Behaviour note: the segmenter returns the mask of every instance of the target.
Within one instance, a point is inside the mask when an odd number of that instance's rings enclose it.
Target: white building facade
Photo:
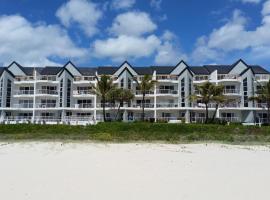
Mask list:
[[[0,123],[54,123],[81,124],[94,123],[98,121],[102,121],[102,109],[100,98],[93,94],[91,87],[97,83],[96,79],[102,75],[106,75],[110,76],[118,87],[129,89],[134,93],[135,97],[130,103],[121,105],[120,111],[120,115],[123,121],[132,121],[141,119],[142,107],[142,92],[137,90],[137,83],[134,79],[134,77],[138,80],[146,74],[151,75],[156,82],[155,88],[151,91],[147,91],[145,105],[145,118],[152,121],[168,121],[181,120],[187,123],[202,122],[205,118],[205,105],[199,102],[191,102],[189,96],[196,93],[194,85],[198,84],[202,84],[208,81],[218,85],[224,85],[224,95],[233,100],[221,106],[216,113],[216,117],[226,121],[247,123],[264,122],[267,120],[267,105],[263,102],[252,102],[248,98],[255,95],[257,89],[268,82],[270,78],[270,74],[267,70],[260,66],[247,64],[242,60],[240,60],[231,65],[216,65],[190,66],[183,61],[179,62],[176,66],[161,66],[135,67],[126,62],[117,67],[108,66],[104,67],[77,67],[71,61],[60,67],[28,67],[22,66],[15,62],[11,63],[9,66],[0,68],[0,108],[1,112]],[[118,106],[108,104],[106,107],[106,115],[108,119],[114,119]],[[215,108],[210,104],[209,113],[213,115]]]

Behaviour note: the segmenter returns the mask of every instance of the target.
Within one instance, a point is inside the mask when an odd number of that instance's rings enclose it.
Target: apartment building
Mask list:
[[[248,97],[254,96],[257,89],[269,81],[270,74],[267,70],[260,66],[254,65],[249,65],[242,60],[238,60],[237,62],[231,65],[216,65],[190,66],[183,61],[179,62],[176,66],[161,66],[135,67],[126,62],[119,66],[79,67],[70,62],[63,66],[29,67],[13,62],[9,66],[0,68],[0,108],[1,112],[0,123],[62,123],[81,124],[94,123],[98,121],[102,121],[102,107],[100,102],[100,98],[93,94],[91,87],[97,83],[97,78],[103,75],[109,75],[118,87],[129,89],[134,92],[135,98],[129,103],[120,107],[122,121],[133,121],[141,118],[142,96],[141,91],[137,90],[137,83],[134,79],[135,76],[138,81],[146,74],[151,75],[153,79],[157,81],[154,89],[146,93],[145,117],[154,121],[162,120],[169,121],[184,119],[186,123],[201,122],[205,119],[205,105],[199,102],[192,102],[188,99],[190,95],[196,93],[194,86],[198,84],[202,84],[208,81],[220,85],[225,85],[224,93],[228,98],[232,99],[231,103],[224,104],[217,110],[216,117],[232,122],[252,123],[256,121],[264,122],[267,118],[267,108],[265,102],[251,102]],[[106,115],[108,119],[113,119],[118,106],[106,104]],[[211,117],[214,112],[214,106],[210,104],[209,112]]]

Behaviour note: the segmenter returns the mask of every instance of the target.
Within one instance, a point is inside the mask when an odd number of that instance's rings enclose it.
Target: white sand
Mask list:
[[[266,146],[233,146],[217,144],[168,145],[162,144],[112,144],[72,143],[65,144],[57,143],[43,143],[31,142],[29,143],[14,143],[8,144],[0,143],[0,199],[7,200],[79,200],[83,199],[92,200],[108,199],[123,200],[180,200],[184,199],[205,200],[270,200],[270,148]]]

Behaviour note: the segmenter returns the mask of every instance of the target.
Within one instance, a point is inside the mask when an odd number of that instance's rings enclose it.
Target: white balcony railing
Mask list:
[[[231,94],[235,95],[240,94],[240,90],[234,89],[224,89],[223,94],[227,95]]]
[[[239,75],[231,74],[218,74],[218,78],[217,76],[218,80],[238,80],[239,79]]]
[[[156,78],[156,80],[168,80],[166,81],[178,80],[178,76],[174,75],[157,75]]]
[[[56,105],[58,104],[54,103],[37,103],[36,106],[36,108],[56,108]]]
[[[148,95],[153,95],[154,93],[154,91],[146,91],[145,94]],[[138,95],[142,95],[142,91],[136,90],[135,94]]]
[[[193,77],[193,81],[201,82],[202,81],[208,81],[209,80],[209,76],[207,75],[196,75]]]
[[[37,76],[37,80],[40,81],[45,81],[43,82],[50,81],[56,81],[57,80],[57,76],[52,75],[48,76],[46,75],[42,75],[44,76]]]
[[[255,106],[257,108],[267,108],[267,103],[256,103]]]
[[[75,106],[74,104],[75,108],[94,108],[94,105],[90,103],[83,103],[79,104],[75,104]]]
[[[13,93],[16,95],[33,95],[34,94],[34,90],[18,90]]]
[[[168,94],[177,95],[178,93],[178,91],[174,90],[163,89],[159,89],[158,91],[157,89],[157,94]]]
[[[144,106],[146,108],[154,108],[154,104],[152,103],[145,103]],[[132,104],[131,107],[136,108],[142,108],[143,106],[143,104],[141,103],[139,104]]]
[[[38,89],[37,92],[37,94],[48,95],[58,95],[58,91],[56,90],[52,90],[42,89]]]
[[[229,122],[240,122],[239,117],[220,117],[219,120]]]
[[[89,90],[74,90],[73,93],[73,95],[94,95],[93,91]]]
[[[87,81],[94,81],[97,79],[93,76],[76,76],[78,77],[74,77],[74,81],[76,82]]]
[[[178,106],[178,104],[176,103],[157,103],[156,106],[158,108],[177,108]]]
[[[15,109],[16,108],[33,108],[33,103],[18,103],[20,104],[15,104],[13,105]]]
[[[16,76],[15,79],[15,81],[19,82],[24,81],[33,81],[34,80],[34,76]]]
[[[258,81],[269,81],[270,79],[270,75],[268,74],[264,74],[260,75],[255,75],[255,80]]]

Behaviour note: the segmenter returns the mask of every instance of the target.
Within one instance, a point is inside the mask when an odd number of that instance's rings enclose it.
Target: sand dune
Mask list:
[[[177,200],[182,199],[191,200],[223,200],[234,199],[239,200],[270,199],[270,148],[266,146],[234,146],[219,144],[191,144],[187,145],[149,144],[107,144],[83,143],[36,142],[28,142],[24,143],[0,143],[0,198],[4,200],[73,200],[90,199],[97,200],[101,199],[134,200],[152,199],[159,200]]]

